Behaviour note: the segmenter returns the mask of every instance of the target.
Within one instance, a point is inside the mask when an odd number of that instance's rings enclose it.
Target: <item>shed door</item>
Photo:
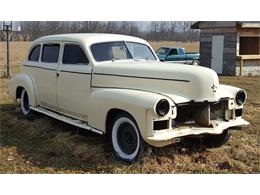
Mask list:
[[[211,68],[217,72],[218,74],[222,74],[223,62],[223,56],[224,40],[224,36],[213,36],[212,43],[212,53],[211,64]]]

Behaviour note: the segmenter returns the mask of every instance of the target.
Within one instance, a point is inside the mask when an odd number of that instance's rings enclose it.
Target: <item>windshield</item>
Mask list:
[[[168,48],[160,48],[155,52],[158,54],[163,55],[167,55],[170,49]]]
[[[132,42],[125,42],[127,46],[127,47],[130,51],[131,54],[133,58],[138,59],[155,60],[156,60],[156,59],[150,48],[146,45],[138,43]]]
[[[96,61],[121,60],[130,59],[135,59],[156,60],[156,59],[149,47],[143,44],[131,42],[118,41],[116,42],[108,42],[93,44],[91,47],[91,51]]]

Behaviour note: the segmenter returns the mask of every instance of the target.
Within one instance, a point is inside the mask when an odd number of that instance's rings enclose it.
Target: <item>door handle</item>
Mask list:
[[[56,76],[59,77],[60,73],[58,72],[57,71]]]

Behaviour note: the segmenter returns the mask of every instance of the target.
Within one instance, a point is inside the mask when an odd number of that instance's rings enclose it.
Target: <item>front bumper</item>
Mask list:
[[[212,127],[200,127],[188,126],[188,125],[175,128],[167,129],[166,130],[154,131],[153,135],[149,137],[147,137],[147,142],[152,145],[156,147],[161,147],[175,143],[179,141],[181,137],[189,136],[193,135],[212,134],[221,134],[225,130],[232,127],[249,125],[249,122],[240,117],[233,120],[226,121],[220,120],[211,120]]]

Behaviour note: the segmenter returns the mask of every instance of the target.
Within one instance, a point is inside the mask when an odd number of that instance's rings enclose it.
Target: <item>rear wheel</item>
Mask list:
[[[230,134],[228,134],[228,130],[225,130],[222,134],[218,135],[206,135],[206,136],[202,138],[202,143],[207,147],[212,148],[219,147],[226,143],[229,139],[230,138]]]
[[[112,125],[111,140],[115,156],[124,161],[131,162],[136,162],[140,157],[142,153],[143,148],[143,144],[144,144],[137,125],[134,119],[129,115],[125,113],[124,113],[117,115],[117,116],[114,120],[113,127]]]
[[[30,106],[28,94],[26,90],[24,89],[23,88],[21,95],[21,112],[25,117],[29,119],[33,118],[34,113],[33,110],[30,109]]]
[[[193,60],[192,65],[199,65],[199,60]]]

